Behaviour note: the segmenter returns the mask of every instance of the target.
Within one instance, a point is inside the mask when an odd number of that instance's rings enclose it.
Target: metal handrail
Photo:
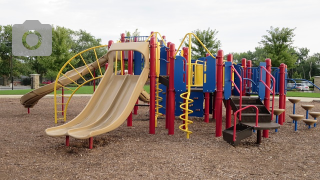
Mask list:
[[[240,116],[239,121],[241,121],[241,111],[246,109],[250,107],[254,107],[256,110],[256,122],[255,127],[259,127],[258,125],[258,121],[259,111],[257,107],[258,106],[250,105],[248,106],[247,106],[243,108],[241,108],[234,113],[234,128],[233,137],[233,141],[237,140],[236,139],[236,117],[238,116],[236,116],[238,112],[240,112]]]
[[[231,80],[231,81],[236,89],[239,93],[240,95],[240,100],[239,105],[240,107],[238,108],[242,108],[242,80],[240,75],[235,69],[232,65],[231,68],[231,70],[236,73],[236,74],[239,78],[240,82],[240,90],[232,79]],[[241,119],[241,111],[240,113],[240,121]]]
[[[270,89],[270,87],[268,87],[264,81],[262,81],[262,69],[260,72],[260,83],[261,81],[270,92],[271,90],[272,91],[273,98],[272,105],[272,115],[274,112],[274,100],[275,92],[275,88],[271,89],[273,90]],[[265,70],[270,76],[273,80],[273,87],[276,87],[275,86],[275,78],[273,76],[265,67],[261,66],[260,67],[260,68]],[[273,116],[271,116],[271,120],[273,120]]]

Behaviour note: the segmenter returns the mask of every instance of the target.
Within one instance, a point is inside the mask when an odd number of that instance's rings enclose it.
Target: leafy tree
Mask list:
[[[296,29],[284,28],[280,29],[279,27],[275,28],[271,26],[270,30],[267,30],[268,34],[263,36],[262,35],[262,40],[259,42],[268,56],[272,61],[272,66],[274,66],[278,67],[281,63],[285,63],[288,67],[289,69],[294,67],[294,65],[298,58],[292,49],[293,37],[295,36],[294,31]]]
[[[216,52],[219,48],[221,45],[220,39],[219,41],[216,37],[216,36],[218,32],[216,29],[212,30],[209,28],[206,30],[200,30],[198,29],[194,31],[192,31],[206,47],[211,53]],[[201,44],[196,38],[192,36],[192,40],[191,38],[192,44],[192,59],[197,59],[201,57],[205,57],[205,56],[207,52],[203,46]],[[190,45],[188,44],[190,43],[186,42],[183,44],[187,47]]]
[[[131,33],[130,31],[125,31],[126,38],[127,37],[141,36],[140,35],[140,31],[139,33],[138,29],[135,29],[135,31]]]
[[[4,85],[7,85],[7,81],[11,73],[11,62],[12,64],[12,75],[14,76],[18,76],[22,74],[26,74],[30,73],[30,68],[18,57],[12,56],[11,58],[12,52],[12,27],[11,25],[1,26],[0,24],[0,76],[2,76],[4,80]]]

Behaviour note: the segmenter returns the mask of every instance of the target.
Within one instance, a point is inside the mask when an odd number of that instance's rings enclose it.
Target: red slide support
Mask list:
[[[216,122],[216,137],[218,137],[222,136],[222,109],[223,83],[223,50],[218,50],[216,60],[217,58],[216,67],[217,80],[216,83],[216,93],[215,104]]]
[[[156,63],[155,65],[156,57],[156,47],[155,38],[153,35],[150,40],[150,110],[149,108],[150,114],[149,129],[149,133],[151,134],[155,134],[155,88],[156,68]]]
[[[128,51],[128,74],[133,75],[133,51],[131,50],[132,51]],[[127,120],[127,126],[132,126],[132,112],[131,112]]]
[[[136,106],[134,106],[134,114],[137,115],[138,113],[138,106],[137,106],[139,102],[139,100],[136,101]],[[136,37],[134,37],[134,42],[138,42],[138,38]]]
[[[172,43],[170,45],[170,73],[169,80],[168,96],[169,101],[168,104],[169,114],[168,112],[169,121],[168,119],[169,124],[168,129],[168,133],[169,135],[173,135],[174,133],[174,129],[175,111],[175,98],[174,81],[174,62],[175,58],[174,56],[176,52],[175,49],[175,45],[176,44]]]

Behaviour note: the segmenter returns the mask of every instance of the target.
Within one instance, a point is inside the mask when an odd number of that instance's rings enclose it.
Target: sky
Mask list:
[[[43,24],[49,24],[57,26],[61,26],[75,30],[81,29],[87,31],[97,38],[101,38],[103,44],[107,44],[109,40],[118,40],[121,33],[128,31],[132,32],[137,28],[141,35],[148,36],[152,30],[168,37],[167,41],[173,42],[178,46],[182,38],[188,33],[198,29],[203,30],[210,28],[218,31],[217,37],[221,42],[222,46],[221,48],[225,53],[236,52],[254,51],[255,47],[259,46],[259,42],[271,27],[281,27],[296,28],[293,46],[298,48],[307,47],[310,51],[310,56],[314,53],[320,52],[320,1],[316,0],[206,0],[163,0],[159,1],[143,0],[57,0],[0,0],[0,25],[17,24],[21,24],[26,20],[38,20]]]

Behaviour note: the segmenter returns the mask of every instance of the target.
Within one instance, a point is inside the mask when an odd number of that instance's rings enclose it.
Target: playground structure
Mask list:
[[[33,91],[35,95],[22,98],[21,102],[27,107],[31,107],[42,97],[50,91],[55,93],[55,122],[62,120],[66,121],[68,105],[73,94],[84,84],[101,78],[101,82],[83,111],[74,119],[63,125],[47,129],[46,133],[51,136],[66,136],[66,144],[69,145],[69,136],[81,139],[89,139],[90,148],[92,148],[92,137],[113,130],[119,126],[127,119],[127,125],[132,127],[132,110],[137,114],[137,100],[140,93],[140,98],[150,102],[149,134],[155,134],[158,117],[166,116],[166,127],[169,135],[173,135],[175,116],[179,116],[182,121],[179,129],[185,132],[188,139],[192,133],[190,129],[192,122],[189,117],[204,117],[204,121],[208,123],[210,114],[216,123],[215,137],[223,136],[226,141],[233,145],[239,144],[241,140],[252,135],[252,131],[257,130],[257,143],[261,143],[261,131],[264,137],[268,138],[270,129],[278,129],[285,121],[285,112],[281,112],[285,109],[286,97],[286,65],[282,64],[278,67],[271,67],[271,60],[267,59],[256,67],[252,67],[252,60],[242,59],[241,64],[235,64],[230,53],[225,61],[223,51],[219,50],[216,55],[211,54],[194,34],[188,33],[184,38],[177,50],[174,44],[166,41],[164,36],[157,32],[152,32],[151,36],[131,37],[126,37],[122,34],[120,42],[114,43],[110,40],[108,46],[109,50],[107,54],[98,59],[95,49],[107,46],[94,47],[79,53],[69,60],[61,69],[54,83],[45,86],[48,90],[39,92]],[[190,46],[192,36],[200,42],[207,51],[207,56],[195,60],[191,59],[191,47],[182,47],[183,41],[188,39]],[[92,63],[86,63],[81,54],[91,50],[95,52],[96,61]],[[150,68],[150,96],[145,92],[141,92],[148,77],[149,66]],[[225,130],[222,130],[222,103],[226,108],[226,120]],[[65,103],[65,96],[62,90],[60,95],[58,89],[66,89],[73,92]],[[82,67],[74,68],[72,61],[77,59],[85,63]],[[274,110],[274,95],[279,95],[279,110]],[[123,75],[125,60],[128,64],[128,75]],[[70,83],[76,84],[78,88],[72,89],[65,86]],[[117,65],[120,61],[121,75],[117,75]],[[93,79],[87,80],[83,77],[87,74],[91,75]],[[79,78],[86,81],[82,84],[76,83]],[[276,118],[279,122],[273,121],[273,115],[279,113]],[[104,66],[108,67],[103,75],[101,68]],[[233,127],[231,120],[232,110],[234,115]],[[101,75],[95,77],[96,68]],[[68,65],[73,70],[66,72]]]

